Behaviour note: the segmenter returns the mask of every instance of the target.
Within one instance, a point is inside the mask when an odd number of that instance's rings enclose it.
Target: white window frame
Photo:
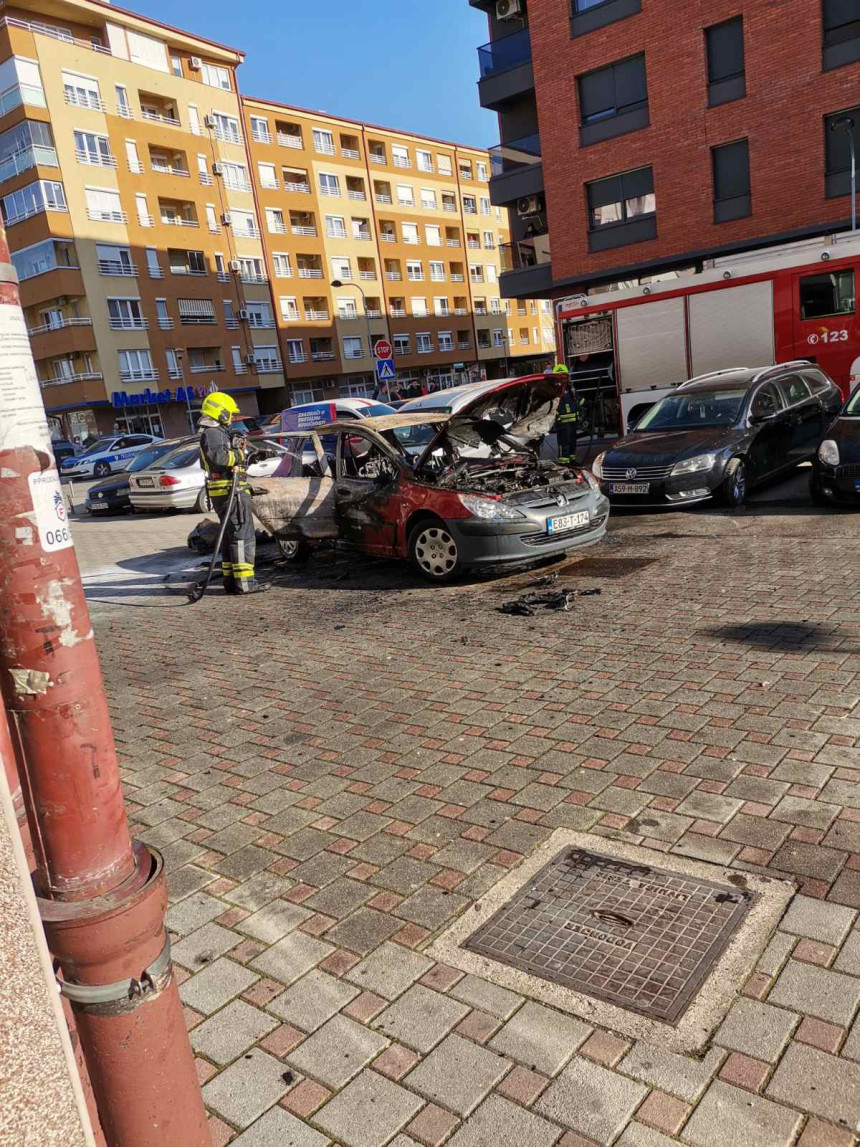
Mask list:
[[[216,65],[205,63],[201,66],[200,74],[202,82],[208,86],[216,88],[225,91],[232,91],[232,86],[230,82],[230,78],[229,69]]]

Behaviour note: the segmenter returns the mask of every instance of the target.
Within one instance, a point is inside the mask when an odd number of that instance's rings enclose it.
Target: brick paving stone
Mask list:
[[[312,970],[269,1003],[268,1009],[283,1020],[308,1032],[314,1032],[358,996],[359,989],[316,968]]]
[[[234,1136],[234,1129],[223,1121],[214,1116],[209,1116],[207,1120],[207,1126],[212,1142],[212,1147],[225,1147]]]
[[[637,1122],[629,1123],[614,1147],[676,1147],[678,1140],[672,1139],[653,1129]],[[558,1147],[563,1147],[563,1142]]]
[[[370,992],[362,992],[354,1000],[343,1009],[343,1014],[360,1023],[368,1023],[386,1007],[388,1001]]]
[[[759,1091],[770,1073],[771,1065],[764,1061],[733,1051],[728,1057],[720,1072],[720,1079],[729,1084],[754,1092]]]
[[[553,1124],[501,1097],[492,1094],[478,1109],[475,1113],[456,1133],[447,1147],[500,1147],[510,1145],[518,1147],[553,1147],[559,1137],[560,1129]]]
[[[774,869],[796,875],[831,881],[835,879],[845,860],[845,854],[832,849],[828,849],[794,840],[788,840],[777,852],[771,863]]]
[[[458,1117],[440,1107],[429,1103],[411,1122],[406,1129],[407,1133],[426,1147],[440,1147],[459,1122]]]
[[[711,1085],[693,1113],[683,1132],[684,1140],[696,1147],[759,1147],[789,1147],[802,1121],[801,1115],[766,1099],[716,1080]]]
[[[690,1107],[682,1101],[666,1093],[658,1091],[652,1091],[641,1105],[636,1112],[636,1120],[654,1129],[669,1135],[676,1135],[689,1113]]]
[[[431,990],[416,983],[376,1018],[372,1025],[391,1039],[395,1039],[420,1052],[428,1052],[463,1019],[470,1009],[466,1005]]]
[[[754,1000],[741,998],[735,1001],[726,1017],[712,1039],[716,1045],[775,1063],[800,1019],[795,1013]]]
[[[771,991],[768,1001],[826,1021],[845,1025],[851,1021],[860,998],[860,980],[832,971],[790,960]]]
[[[397,910],[397,914],[407,920],[433,931],[439,928],[453,916],[458,914],[468,906],[469,902],[466,897],[456,893],[452,893],[433,887],[428,886],[419,890],[402,903]]]
[[[230,1062],[278,1026],[277,1020],[242,1000],[235,1000],[193,1030],[190,1037],[193,1050],[222,1065]]]
[[[860,976],[860,931],[854,931],[848,937],[841,949],[833,966],[835,971],[842,972],[855,976]],[[831,910],[835,910],[833,905],[827,905]]]
[[[348,948],[360,955],[366,955],[372,951],[401,927],[401,923],[393,917],[368,908],[360,908],[327,932],[326,938],[340,947]]]
[[[780,930],[832,945],[840,945],[845,939],[851,929],[857,914],[852,910],[798,894],[793,900],[787,912],[780,924]]]
[[[836,1052],[845,1034],[845,1029],[837,1025],[830,1024],[809,1017],[805,1017],[794,1036],[795,1040],[815,1047],[822,1051],[832,1053]]]
[[[781,1061],[767,1089],[768,1096],[791,1104],[836,1123],[840,1123],[856,1133],[860,1128],[860,1066],[804,1045],[792,1044]]]
[[[860,822],[840,818],[835,821],[822,842],[822,846],[850,852],[860,852]]]
[[[269,1111],[233,1142],[233,1147],[326,1147],[332,1142],[328,1137],[313,1129],[282,1107],[278,1106]]]
[[[307,908],[282,900],[275,900],[241,921],[238,930],[245,934],[266,944],[272,944],[281,939],[311,917],[312,913]]]
[[[423,1105],[420,1099],[395,1083],[369,1070],[365,1070],[321,1109],[314,1118],[315,1123],[345,1147],[380,1147],[405,1126]]]
[[[638,1041],[619,1065],[619,1070],[634,1078],[691,1103],[696,1101],[703,1093],[725,1058],[725,1053],[712,1047],[701,1060],[666,1052],[643,1041]]]
[[[573,1130],[593,1139],[598,1144],[612,1144],[648,1092],[647,1087],[596,1064],[577,1057],[561,1074],[535,1103],[534,1110]]]
[[[356,1075],[377,1055],[387,1047],[388,1041],[383,1037],[343,1015],[337,1015],[332,1018],[287,1056],[289,1063],[304,1074],[312,1077],[333,1088],[341,1088]]]
[[[457,1026],[455,1030],[458,1034],[479,1044],[486,1044],[502,1025],[502,1021],[497,1018],[479,1010],[472,1010]]]
[[[170,931],[183,936],[210,922],[224,912],[224,905],[222,901],[201,891],[192,894],[170,907],[165,915],[165,925]]]
[[[777,821],[783,821],[791,824],[800,825],[824,831],[828,829],[837,816],[840,810],[839,805],[825,803],[817,800],[813,801],[790,795],[786,795],[779,802],[771,814],[772,818]]]
[[[791,826],[777,823],[767,818],[750,816],[742,812],[737,814],[721,832],[721,839],[725,839],[749,846],[761,848],[769,852],[779,848],[791,831]]]
[[[416,1053],[398,1044],[393,1044],[373,1061],[373,1069],[391,1079],[399,1081],[418,1063],[420,1056]]]
[[[756,966],[758,971],[769,976],[775,975],[782,967],[789,957],[796,942],[796,937],[780,931],[773,936]]]
[[[579,1054],[608,1067],[614,1067],[630,1047],[629,1041],[620,1038],[598,1028],[579,1049]]]
[[[227,958],[220,958],[207,966],[180,985],[179,991],[182,1002],[200,1012],[210,1014],[244,991],[259,980],[259,976],[242,966]]]
[[[394,999],[429,971],[433,966],[433,961],[424,956],[406,949],[397,944],[385,942],[347,973],[346,977],[349,981],[390,1000]]]
[[[430,1100],[447,1108],[464,1117],[470,1114],[510,1069],[511,1064],[500,1055],[475,1045],[455,1034],[451,1034],[440,1044],[405,1078],[404,1083]]]
[[[687,816],[694,819],[699,818],[723,823],[728,822],[741,807],[743,801],[695,790],[675,809],[678,815]]]
[[[253,967],[264,974],[289,986],[333,952],[333,947],[329,944],[298,932],[288,935],[251,961]]]
[[[856,1139],[851,1132],[819,1120],[813,1117],[808,1122],[798,1143],[798,1147],[855,1147]]]
[[[246,1128],[268,1109],[274,1105],[289,1088],[283,1079],[284,1065],[277,1059],[258,1049],[251,1049],[203,1087],[203,1096],[205,1104],[239,1129]]]
[[[846,870],[841,873],[833,885],[828,896],[828,900],[834,902],[854,908],[860,908],[860,872],[853,870]]]
[[[496,1087],[497,1093],[523,1106],[529,1107],[550,1081],[547,1077],[518,1065],[514,1067]]]
[[[556,1074],[591,1033],[592,1029],[587,1024],[529,1001],[514,1016],[490,1042],[490,1048],[519,1062],[529,1068],[551,1076]]]
[[[191,970],[196,971],[213,962],[236,945],[239,939],[236,933],[213,923],[208,923],[188,935],[178,943],[172,946],[171,953],[175,962]]]
[[[672,852],[677,854],[718,864],[728,865],[740,849],[740,846],[722,838],[718,839],[706,836],[699,833],[687,832],[672,848]]]
[[[507,1020],[523,1002],[522,996],[493,984],[483,978],[468,974],[449,990],[451,996],[472,1007],[488,1012],[502,1020]]]
[[[802,939],[798,943],[793,953],[793,958],[800,961],[814,964],[825,967],[831,963],[837,949],[830,945],[823,944],[817,941]]]

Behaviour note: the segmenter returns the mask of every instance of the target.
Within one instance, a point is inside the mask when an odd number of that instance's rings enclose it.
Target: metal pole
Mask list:
[[[212,1147],[164,929],[166,893],[162,857],[130,839],[104,687],[17,288],[4,233],[0,227],[0,685],[18,752],[22,789],[34,847],[36,893],[50,951],[60,967],[62,992],[71,1002],[108,1147]]]
[[[857,229],[857,199],[856,176],[856,151],[852,128],[848,135],[850,148],[851,164],[851,171],[850,175],[851,183],[851,229],[854,233]]]

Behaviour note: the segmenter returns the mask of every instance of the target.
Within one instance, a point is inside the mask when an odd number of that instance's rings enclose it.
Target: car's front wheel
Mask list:
[[[409,537],[408,548],[410,562],[422,577],[431,582],[443,584],[454,580],[463,572],[457,543],[445,525],[441,520],[427,520],[415,526]]]
[[[203,487],[199,494],[194,507],[194,512],[201,513],[209,513],[212,509],[212,505],[210,497],[205,487]]]
[[[719,489],[719,499],[724,505],[737,508],[743,505],[746,499],[747,491],[747,477],[746,464],[742,458],[732,458],[727,466],[725,477]]]
[[[111,473],[111,466],[106,462],[98,462],[94,468],[94,476],[98,478],[108,477]]]
[[[309,560],[311,552],[310,545],[306,539],[277,539],[278,548],[282,557],[287,563],[297,565],[305,564]]]

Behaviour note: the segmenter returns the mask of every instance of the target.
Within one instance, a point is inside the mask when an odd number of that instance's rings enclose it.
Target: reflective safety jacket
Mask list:
[[[242,452],[232,448],[230,444],[231,436],[229,430],[219,425],[202,425],[200,443],[201,462],[206,475],[206,488],[211,498],[228,496],[231,488],[234,470],[239,468],[241,473],[239,491],[249,489],[246,478],[244,456]]]
[[[578,397],[570,389],[566,389],[558,408],[557,417],[557,423],[578,423],[583,419],[585,407],[584,398]]]

